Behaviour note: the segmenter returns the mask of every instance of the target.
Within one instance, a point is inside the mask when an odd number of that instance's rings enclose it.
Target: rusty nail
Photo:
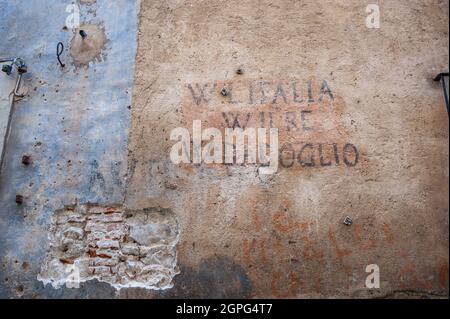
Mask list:
[[[23,155],[22,158],[22,164],[26,165],[30,165],[31,163],[31,157],[27,155]]]
[[[353,222],[351,218],[352,217],[346,216],[344,219],[343,223],[348,226],[352,225]]]
[[[23,202],[23,196],[21,195],[16,195],[15,202],[19,205],[21,205]]]

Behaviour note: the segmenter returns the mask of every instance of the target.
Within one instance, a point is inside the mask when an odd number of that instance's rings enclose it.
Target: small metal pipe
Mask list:
[[[0,161],[0,177],[3,165],[5,155],[6,151],[7,142],[9,138],[11,125],[12,117],[14,110],[14,103],[15,97],[16,95],[12,92],[10,95],[10,110],[7,122],[6,131],[4,137],[3,146]]]
[[[14,103],[16,97],[23,97],[24,95],[19,93],[20,86],[23,74],[28,71],[24,59],[19,57],[15,57],[17,58],[0,59],[0,63],[11,62],[11,66],[16,65],[18,74],[15,85],[13,90],[10,94],[10,109],[5,132],[3,145],[1,153],[0,162],[0,177],[1,173],[5,156],[7,143],[10,135],[12,117],[14,112]],[[11,73],[7,73],[8,75]]]
[[[0,59],[0,63],[11,62],[14,64],[19,67],[22,64],[24,64],[24,60],[20,57],[16,57],[12,58]]]
[[[16,97],[24,97],[24,95],[19,93],[18,91],[19,91],[21,81],[22,77],[22,73],[19,73],[16,81],[15,88],[14,87],[13,95]]]

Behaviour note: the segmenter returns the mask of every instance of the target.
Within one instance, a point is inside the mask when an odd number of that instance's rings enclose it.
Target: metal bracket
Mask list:
[[[443,88],[444,100],[446,104],[447,110],[448,115],[450,116],[449,111],[448,89],[447,84],[448,86],[448,83],[449,73],[447,72],[445,73],[439,73],[434,79],[434,81],[439,82],[441,82]],[[447,82],[446,84],[445,78],[447,78]]]

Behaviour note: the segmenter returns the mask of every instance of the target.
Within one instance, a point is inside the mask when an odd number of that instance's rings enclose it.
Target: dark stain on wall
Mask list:
[[[120,291],[120,298],[249,298],[252,288],[252,284],[243,267],[238,264],[231,258],[227,256],[212,256],[202,261],[197,269],[184,266],[180,266],[181,273],[175,276],[174,281],[174,287],[167,290],[155,291],[138,288],[134,288],[124,289]]]

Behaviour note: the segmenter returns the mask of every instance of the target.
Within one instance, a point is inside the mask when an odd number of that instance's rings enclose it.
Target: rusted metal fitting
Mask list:
[[[27,155],[23,155],[22,158],[22,164],[27,166],[31,164],[32,160],[31,162],[31,156]]]
[[[344,219],[343,224],[344,222],[344,225],[348,226],[352,225],[353,221],[351,217],[350,216],[346,216]]]
[[[22,204],[24,199],[22,195],[16,195],[15,200],[16,204],[20,205]]]

